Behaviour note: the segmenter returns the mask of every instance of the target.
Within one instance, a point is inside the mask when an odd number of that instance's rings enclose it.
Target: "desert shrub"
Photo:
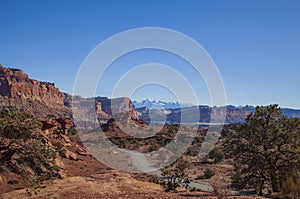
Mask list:
[[[187,151],[186,154],[186,155],[193,156],[197,156],[199,152],[199,149],[198,149],[194,147],[190,146]]]
[[[213,170],[209,168],[208,168],[204,170],[204,173],[202,177],[204,179],[208,179],[212,178],[215,174]]]
[[[0,173],[7,172],[7,174],[10,170],[9,166],[7,162],[0,162]]]
[[[53,144],[55,149],[61,157],[65,157],[66,150],[65,150],[63,146],[60,142],[56,142]]]
[[[223,152],[219,149],[218,148],[214,148],[214,149],[210,151],[208,155],[210,159],[214,159],[214,163],[218,163],[222,161],[224,158],[225,157]]]
[[[156,151],[160,148],[160,145],[158,143],[154,142],[155,143],[152,143],[149,149],[149,152]]]
[[[229,194],[230,193],[229,184],[226,180],[226,179],[222,177],[218,177],[211,180],[211,183],[210,183],[213,189],[213,193],[217,196],[217,199],[223,199],[227,198],[227,197]]]
[[[203,141],[203,137],[197,136],[193,139],[195,140],[193,141],[192,145],[201,144]]]
[[[186,188],[188,188],[190,181],[186,173],[185,174],[185,169],[189,167],[189,163],[181,158],[180,158],[173,164],[168,167],[166,167],[163,169],[162,170],[162,175],[166,177],[168,182],[162,183],[162,185],[166,192],[172,191],[176,191],[177,188],[181,186],[183,186]]]
[[[77,132],[76,128],[70,128],[68,131],[68,135],[76,135],[77,133]]]
[[[150,182],[157,184],[160,184],[161,183],[161,179],[157,176],[153,175],[151,175],[149,179],[149,183]]]
[[[23,140],[25,141],[32,138],[36,138],[38,135],[35,131],[41,127],[41,123],[37,121],[37,119],[32,115],[26,113],[20,112],[19,112],[15,109],[4,109],[0,111],[0,137],[3,137],[8,139]]]

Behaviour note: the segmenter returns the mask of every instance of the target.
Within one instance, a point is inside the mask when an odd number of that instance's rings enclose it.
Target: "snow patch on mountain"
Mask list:
[[[152,109],[174,109],[188,107],[192,106],[193,105],[188,103],[172,102],[168,102],[159,100],[145,99],[146,100],[138,101],[132,101],[133,105],[134,103],[135,108],[140,108],[144,107]]]

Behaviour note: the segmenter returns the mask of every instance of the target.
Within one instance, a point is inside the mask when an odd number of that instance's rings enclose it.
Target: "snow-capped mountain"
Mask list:
[[[172,102],[168,102],[157,100],[145,99],[147,100],[137,101],[132,101],[133,105],[134,103],[135,108],[140,108],[144,107],[154,109],[174,109],[188,107],[193,106],[190,104],[186,103]]]

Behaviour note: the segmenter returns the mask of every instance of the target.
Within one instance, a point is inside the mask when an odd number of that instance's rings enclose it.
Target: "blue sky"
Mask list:
[[[72,93],[73,84],[78,70],[85,57],[101,42],[113,35],[132,28],[149,27],[162,27],[171,29],[184,33],[199,42],[206,50],[217,65],[224,82],[227,96],[227,104],[242,105],[264,105],[272,103],[277,103],[284,107],[300,108],[299,76],[300,68],[300,1],[257,0],[245,1],[178,1],[174,0],[158,1],[115,1],[37,0],[18,1],[14,0],[0,0],[0,25],[0,63],[5,66],[21,68],[33,78],[38,80],[54,82],[63,91]],[[193,72],[188,65],[166,53],[161,53],[157,51],[146,51],[141,53],[136,53],[120,59],[107,72],[99,86],[98,94],[110,96],[112,82],[136,64],[152,62],[157,62],[171,65],[190,79],[202,104],[209,104],[208,94],[203,81],[192,76]],[[139,90],[133,97],[139,100],[145,98],[159,98],[172,101],[174,97],[165,90],[152,85]],[[116,74],[112,79],[112,74]]]

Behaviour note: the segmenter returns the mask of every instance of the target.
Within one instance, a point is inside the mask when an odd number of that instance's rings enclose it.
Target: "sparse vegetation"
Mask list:
[[[118,131],[114,132],[114,136],[109,136],[110,141],[114,144],[121,148],[124,148],[132,150],[140,150],[140,149],[144,152],[150,152],[160,150],[158,149],[167,145],[167,144],[171,142],[173,138],[176,134],[177,133],[178,125],[172,125],[166,124],[162,129],[158,132],[153,136],[144,138],[137,138],[127,135],[123,131],[118,129]],[[111,132],[107,129],[106,128],[104,132]],[[150,128],[151,131],[154,131],[154,128]]]
[[[0,111],[0,152],[1,172],[12,172],[21,176],[27,183],[29,187],[27,190],[35,192],[40,186],[41,181],[57,176],[57,169],[53,169],[55,157],[55,151],[47,145],[44,137],[37,132],[41,129],[41,125],[34,116],[26,113],[20,112],[14,109],[4,109]],[[14,181],[10,181],[10,183],[15,183]]]
[[[157,184],[160,184],[162,180],[157,176],[155,175],[151,175],[149,179],[149,183],[150,182]]]
[[[215,148],[209,152],[208,156],[210,159],[214,159],[214,163],[218,163],[222,161],[224,158],[225,157],[224,154],[221,149],[217,148]]]
[[[213,170],[209,168],[206,168],[204,171],[204,173],[202,177],[202,179],[208,179],[212,178],[215,174]]]
[[[70,128],[68,131],[68,135],[76,135],[77,133],[77,132],[76,128]]]
[[[211,182],[211,186],[213,187],[213,191],[214,193],[217,197],[217,199],[223,199],[227,197],[229,195],[230,191],[229,186],[225,179],[221,177],[217,177],[219,178],[214,178]]]
[[[190,181],[186,173],[185,174],[185,169],[188,168],[189,164],[187,161],[181,158],[169,167],[162,169],[162,175],[166,177],[167,178],[167,182],[162,184],[166,192],[172,191],[176,191],[177,187],[182,186],[184,186],[186,189],[189,185]]]
[[[53,144],[55,149],[61,157],[65,157],[66,150],[65,150],[63,146],[60,142],[56,142]]]

